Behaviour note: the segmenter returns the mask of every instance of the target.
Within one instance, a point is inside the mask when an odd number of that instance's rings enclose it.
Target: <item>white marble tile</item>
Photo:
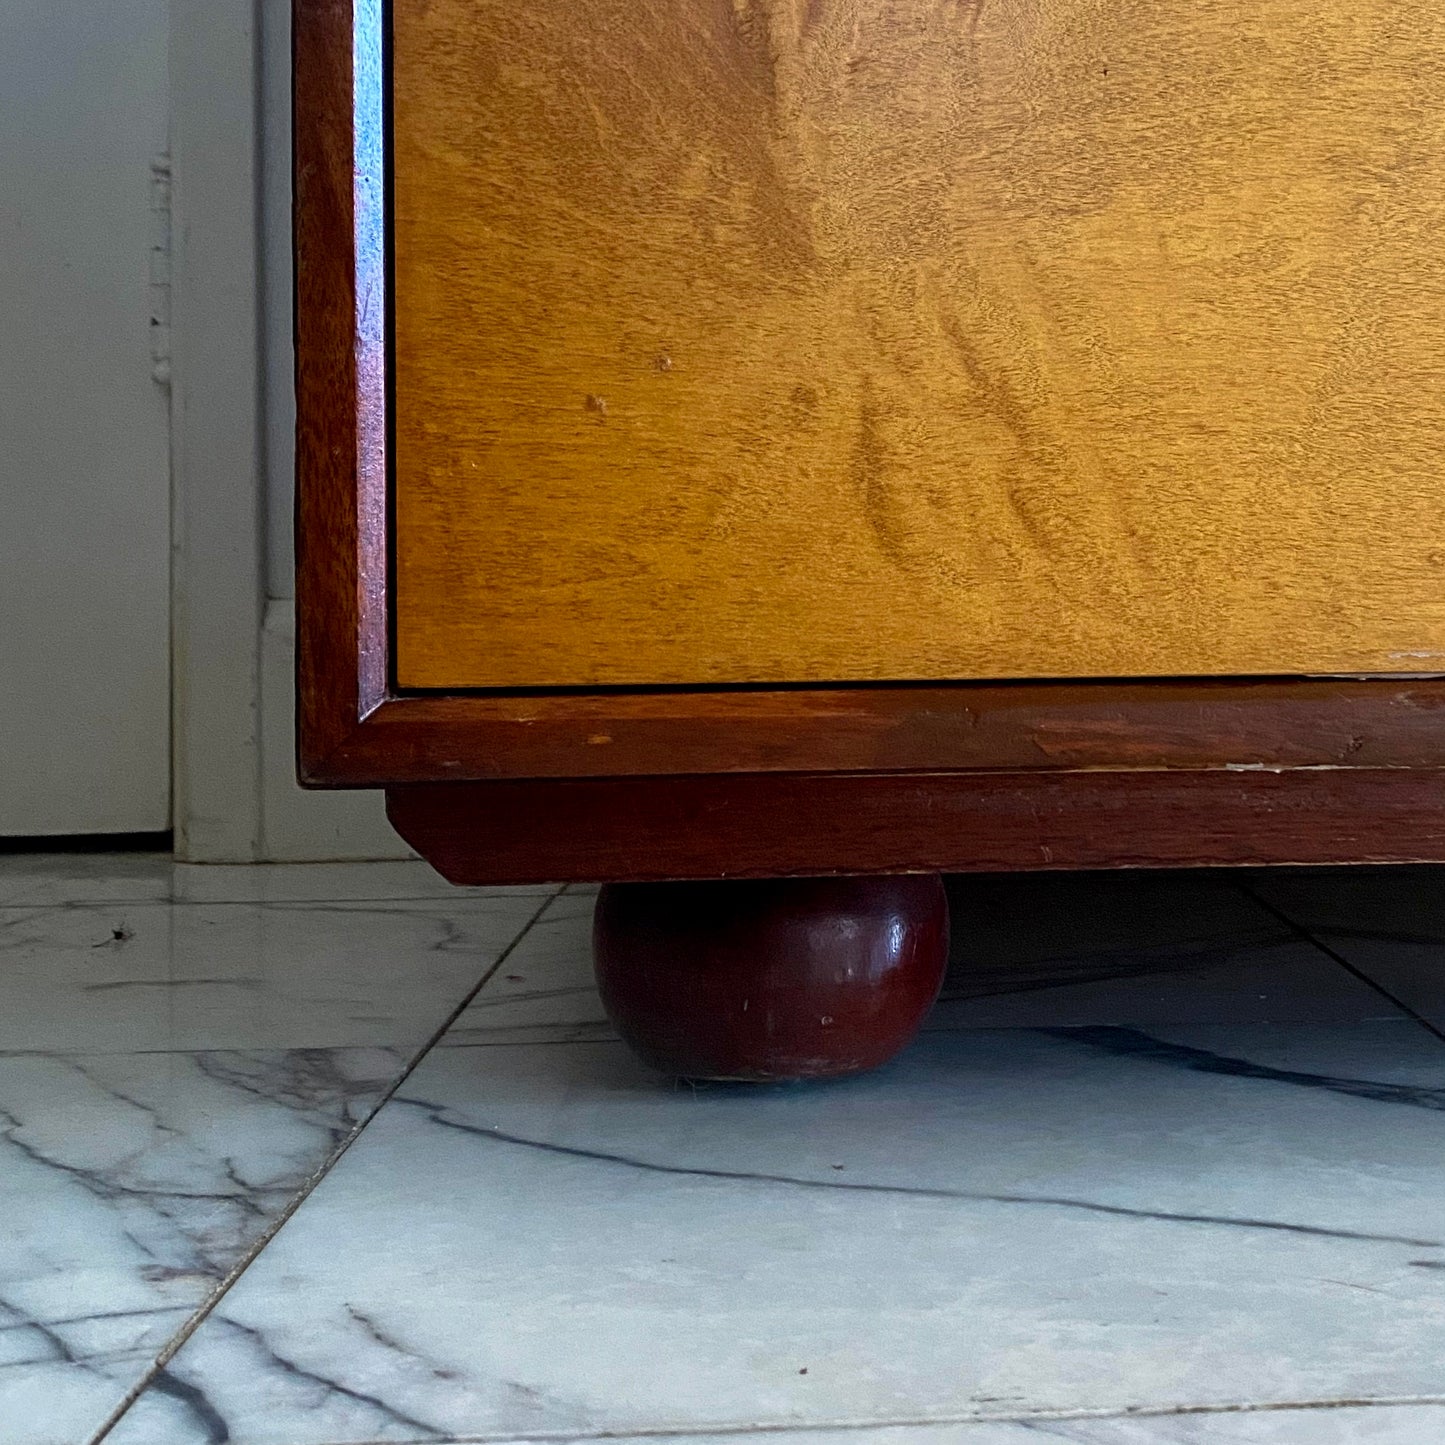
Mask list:
[[[448,1032],[441,1044],[450,1047],[467,1044],[570,1041],[616,1037],[607,1020],[594,981],[591,950],[591,924],[595,897],[569,892],[554,900]]]
[[[457,888],[420,859],[371,862],[256,865],[175,865],[173,872],[173,896],[179,901],[206,902],[231,901],[318,901],[436,899],[450,904],[461,899],[504,896],[543,897],[559,892],[557,885],[528,885],[494,888]]]
[[[1105,887],[1093,911],[1083,908],[1084,893],[1072,895],[1087,918],[1065,924],[1062,891],[1052,878],[1003,880],[1010,904],[989,914],[955,894],[954,958],[943,993],[924,1029],[1056,1026],[1110,1024],[1146,1028],[1182,1022],[1341,1022],[1399,1017],[1397,1008],[1231,887],[1184,882],[1179,908],[1168,908],[1170,893],[1181,884],[1171,877]],[[444,1045],[575,1041],[613,1037],[593,981],[590,940],[593,899],[568,893],[557,899],[448,1033]],[[1138,937],[1131,940],[1127,923],[1137,915]]]
[[[1203,948],[1219,944],[1234,945],[1277,938],[1283,931],[1280,921],[1236,885],[1230,872],[1137,870],[1115,872],[964,875],[948,879],[951,910],[963,959],[1023,966],[1059,958],[1078,958],[1157,950]]]
[[[927,1036],[902,1060],[871,1076],[817,1088],[677,1087],[646,1072],[615,1042],[444,1048],[429,1056],[170,1364],[170,1395],[146,1394],[112,1437],[116,1445],[337,1445],[341,1442],[794,1427],[1018,1416],[1029,1439],[1057,1434],[1056,1412],[1438,1397],[1445,1312],[1445,1045],[1412,1021],[1092,1028],[957,1030]],[[1180,1433],[1057,1438],[1210,1440]]]
[[[483,889],[454,887],[420,859],[342,863],[211,865],[180,864],[162,853],[70,853],[0,854],[0,906],[80,906],[142,901],[235,902],[443,899],[489,896],[545,896],[558,892],[557,885],[530,885]]]
[[[1402,1011],[1307,942],[1282,939],[1250,944],[1216,944],[1196,950],[1164,948],[1103,956],[1053,959],[1024,971],[992,968],[974,974],[965,963],[955,964],[925,1029],[1064,1026],[1104,1023],[1143,1028],[1189,1023],[1276,1022],[1342,1023],[1397,1018]]]
[[[791,1445],[959,1445],[1045,1445],[1049,1442],[1073,1442],[1077,1445],[1430,1445],[1445,1439],[1445,1405],[1335,1407],[1186,1414],[1125,1419],[1066,1419],[827,1430],[781,1435]],[[738,1435],[646,1437],[660,1445],[763,1445],[780,1440],[778,1434],[746,1433]],[[616,1445],[643,1445],[640,1436]]]
[[[980,1422],[829,1429],[744,1431],[721,1434],[656,1434],[602,1437],[616,1445],[1044,1445],[1048,1442],[1076,1442],[1080,1445],[1432,1445],[1445,1438],[1445,1405],[1426,1404],[1406,1406],[1365,1406],[1229,1412],[1127,1419],[1070,1419]],[[556,1437],[537,1436],[506,1441],[501,1445],[543,1445]]]
[[[0,1439],[11,1445],[44,1441],[79,1442],[97,1428],[167,1343],[398,1077],[408,1058],[402,1050],[371,1048],[278,1051],[22,1056],[0,1057],[0,1381]]]
[[[317,1047],[419,1042],[440,1024],[546,900],[521,896],[475,896],[462,900],[172,904],[161,902],[117,902],[103,907],[0,908],[0,1050],[118,1051]]]
[[[1014,1436],[1000,1435],[998,1445],[1044,1445],[1048,1442],[1073,1442],[1077,1445],[1429,1445],[1445,1440],[1445,1403],[1341,1407],[1188,1414],[1128,1420],[1060,1421],[1008,1427],[1015,1430]],[[959,1445],[976,1445],[966,1434]]]
[[[1375,868],[1263,872],[1251,876],[1251,887],[1413,1011],[1445,1031],[1445,867],[1425,866],[1405,868]]]
[[[1403,937],[1415,942],[1445,944],[1445,867],[1431,865],[1406,867],[1363,867],[1303,870],[1251,870],[1243,880],[1249,889],[1307,928],[1338,932],[1346,936],[1382,934],[1388,938]]]
[[[1109,1022],[1150,1026],[1173,1022],[1302,1021],[1324,1022],[1395,1016],[1399,1011],[1297,935],[1293,929],[1233,883],[1228,874],[1140,872],[955,879],[950,886],[954,924],[953,964],[934,1026],[947,1022],[989,1027],[1048,1022],[1059,1024]]]
[[[50,906],[163,900],[170,896],[172,863],[168,855],[147,853],[95,854],[80,853],[0,854],[0,905]]]
[[[17,868],[5,877],[29,879],[27,896],[51,901],[0,908],[0,1436],[5,1445],[76,1445],[90,1437],[207,1298],[275,1223],[547,899],[485,892],[392,898],[406,880],[387,866],[314,870],[309,875],[322,900],[300,900],[301,876],[234,878],[211,902],[168,902],[169,863],[163,870],[120,867],[115,874]],[[368,875],[379,898],[364,900]]]

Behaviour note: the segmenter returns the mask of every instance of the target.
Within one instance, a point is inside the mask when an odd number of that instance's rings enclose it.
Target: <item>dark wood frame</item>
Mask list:
[[[463,882],[940,869],[1445,859],[1445,679],[1412,677],[1234,679],[406,694],[393,687],[389,665],[387,220],[382,0],[296,0],[294,44],[298,440],[298,716],[300,776],[308,786],[388,786],[397,828]]]

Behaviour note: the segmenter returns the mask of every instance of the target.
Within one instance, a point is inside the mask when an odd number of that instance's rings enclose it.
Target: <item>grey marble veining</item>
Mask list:
[[[0,906],[83,906],[87,904],[167,900],[171,894],[172,863],[169,857],[152,853],[105,854],[75,853],[0,854]]]
[[[1376,937],[1445,946],[1445,865],[1249,870],[1239,876],[1245,890],[1270,904],[1307,929],[1335,933],[1345,937]]]
[[[1392,1015],[1398,1012],[1375,991],[1332,964],[1292,927],[1225,875],[1122,873],[959,878],[950,881],[954,934],[952,967],[933,1027],[955,1021],[976,1027],[1040,1022],[1040,1009],[1051,1009],[1056,1022],[1158,1022],[1299,1021],[1304,1008],[1315,1022]]]
[[[1219,944],[1237,946],[1287,935],[1289,928],[1239,886],[1230,872],[1123,872],[964,875],[950,878],[947,883],[955,929],[955,956],[975,970],[991,967],[1020,969],[1039,962],[1167,951],[1204,952]]]
[[[1333,876],[1177,875],[957,880],[956,949],[946,993],[914,1050],[875,1076],[814,1088],[682,1087],[643,1070],[611,1036],[590,977],[591,890],[452,891],[419,863],[215,870],[80,858],[0,862],[0,1445],[82,1445],[240,1262],[286,1221],[107,1438],[117,1445],[360,1445],[599,1437],[760,1445],[796,1428],[798,1445],[1013,1445],[1055,1439],[1093,1445],[1428,1445],[1445,1435],[1438,1341],[1445,1336],[1445,1044],[1366,981],[1413,950],[1404,1004],[1429,1016],[1440,889],[1427,869]],[[374,1116],[420,1046],[536,917],[444,1039]],[[1304,919],[1364,980],[1301,937],[1289,915]],[[318,1173],[368,1117],[366,1130],[287,1219]]]
[[[368,876],[365,866],[252,870],[230,879],[208,874],[206,903],[175,901],[175,869],[157,859],[1,858],[0,958],[0,1441],[7,1445],[78,1445],[97,1429],[194,1313],[275,1224],[407,1067],[423,1044],[547,900],[527,894],[434,896],[406,864]],[[398,886],[415,891],[408,899],[384,896]]]
[[[1113,881],[1100,877],[1097,897],[1090,897],[1087,880],[1049,878],[953,881],[953,959],[941,998],[924,1030],[1110,1023],[1145,1028],[1176,1022],[1341,1022],[1399,1017],[1401,1011],[1227,882],[1168,878]],[[593,898],[566,894],[556,900],[443,1040],[443,1046],[596,1040],[613,1037],[593,981],[590,940]]]
[[[374,1048],[82,1055],[14,1055],[0,1059],[0,1307],[0,1441],[79,1441],[97,1427],[159,1351],[269,1227],[396,1078],[407,1060],[402,1050]]]
[[[441,1041],[441,1047],[524,1042],[557,1042],[615,1038],[615,1032],[607,1021],[594,981],[591,951],[591,928],[595,897],[568,892],[555,900],[510,953],[505,964],[471,1002]]]
[[[798,1445],[1046,1445],[1050,1442],[1072,1442],[1076,1445],[1434,1445],[1445,1438],[1445,1405],[1334,1407],[1157,1416],[1129,1419],[1068,1419],[812,1430],[782,1437]],[[724,1435],[704,1434],[607,1437],[619,1445],[778,1445],[779,1432],[741,1432]],[[517,1439],[509,1445],[534,1445]]]
[[[559,892],[557,885],[525,885],[491,888],[461,888],[451,884],[422,860],[395,860],[360,863],[321,863],[270,865],[173,865],[170,896],[178,902],[313,902],[437,900],[448,906],[472,899],[547,897]]]
[[[1068,1442],[1072,1445],[1434,1445],[1445,1438],[1445,1404],[1416,1404],[1277,1410],[1251,1410],[1214,1414],[1186,1414],[1129,1420],[1055,1421],[1016,1427],[1014,1436],[1000,1435],[998,1445],[1046,1445],[1050,1442]],[[966,1435],[960,1445],[975,1445]]]
[[[441,999],[458,1003],[546,899],[509,896],[442,900],[398,900],[185,904],[143,901],[0,909],[0,1052],[46,1050],[122,1051],[341,1046],[423,1040],[447,1015]]]
[[[1276,906],[1327,947],[1389,991],[1398,1001],[1445,1032],[1445,866],[1260,872],[1252,874],[1248,884],[1257,895]]]
[[[160,853],[54,853],[0,854],[0,906],[80,906],[140,901],[213,902],[305,902],[439,899],[454,903],[477,897],[548,896],[558,891],[554,884],[482,889],[456,888],[420,859],[353,863],[203,865],[179,863]]]
[[[646,1073],[614,1042],[464,1046],[434,1051],[169,1366],[191,1396],[144,1397],[113,1437],[121,1445],[206,1441],[220,1421],[237,1445],[813,1426],[1014,1416],[1036,1437],[1032,1415],[1335,1399],[1439,1397],[1438,1343],[1445,1325],[1445,1048],[1411,1021],[1178,1025],[1149,1036],[1107,1025],[956,1031],[928,1036],[900,1062],[870,1077],[818,1088],[680,1088]]]

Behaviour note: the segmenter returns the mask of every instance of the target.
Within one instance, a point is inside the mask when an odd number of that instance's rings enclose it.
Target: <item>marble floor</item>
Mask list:
[[[589,980],[587,890],[450,890],[420,864],[197,869],[146,856],[0,856],[0,1445],[328,1445],[596,1439],[815,1445],[1016,1445],[1053,1439],[1099,1445],[1445,1445],[1445,869],[1001,878],[956,881],[951,979],[916,1045],[884,1071],[838,1084],[760,1088],[680,1085],[647,1072],[613,1038]]]

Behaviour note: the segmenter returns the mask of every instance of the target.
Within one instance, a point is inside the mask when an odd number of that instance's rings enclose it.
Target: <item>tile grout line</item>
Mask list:
[[[1438,1407],[1445,1404],[1445,1395],[1208,1404],[1123,1408],[1045,1410],[1012,1415],[990,1414],[905,1419],[739,1424],[698,1427],[644,1427],[629,1430],[604,1428],[567,1433],[447,1435],[445,1445],[522,1445],[531,1441],[581,1445],[625,1439],[682,1441],[711,1436],[813,1434],[827,1430],[858,1432],[875,1429],[952,1427],[1010,1423],[1174,1417],[1183,1415],[1248,1413],[1390,1407]],[[165,1347],[88,1443],[98,1445],[112,1432],[249,1267],[417,1069],[553,906],[570,895],[566,886],[548,894],[466,996],[403,1067],[375,1104],[301,1187],[280,1216],[251,1247]],[[1248,884],[1236,881],[1232,886],[1286,927],[1291,935],[1318,950],[1444,1043],[1445,1032],[1385,988]],[[444,1445],[440,1437],[426,1437],[409,1445]]]
[[[399,905],[425,904],[447,909],[456,904],[484,905],[499,900],[468,897],[459,890],[455,900],[444,894],[411,894],[372,898],[337,897],[333,898],[179,898],[147,897],[110,900],[33,902],[0,900],[0,913],[26,914],[79,912],[98,914],[136,908],[193,909],[253,909],[268,908],[298,910],[309,909],[346,912],[373,910]],[[499,895],[500,900],[511,899],[521,902],[536,899],[550,900],[562,895],[538,891]],[[568,897],[586,897],[580,894],[567,894]]]
[[[753,1435],[780,1437],[893,1430],[923,1430],[1009,1424],[1057,1423],[1160,1419],[1191,1417],[1362,1409],[1445,1408],[1445,1394],[1282,1401],[1236,1402],[1128,1407],[1091,1407],[1043,1409],[1021,1414],[984,1413],[928,1417],[774,1422],[688,1426],[624,1427],[586,1432],[491,1433],[422,1437],[405,1440],[325,1441],[320,1445],[590,1445],[594,1442],[654,1441],[746,1438]]]
[[[562,893],[562,889],[549,894],[477,982],[417,1050],[375,1104],[301,1186],[281,1214],[268,1226],[165,1346],[89,1439],[86,1445],[100,1445],[104,1441],[248,1269],[386,1106],[528,935]]]
[[[1267,898],[1259,894],[1249,884],[1235,883],[1241,892],[1289,928],[1297,938],[1313,946],[1349,973],[1388,1001],[1403,1013],[1445,1044],[1445,1031],[1421,1014],[1405,1001],[1369,975],[1316,935],[1312,929],[1298,922]]]

